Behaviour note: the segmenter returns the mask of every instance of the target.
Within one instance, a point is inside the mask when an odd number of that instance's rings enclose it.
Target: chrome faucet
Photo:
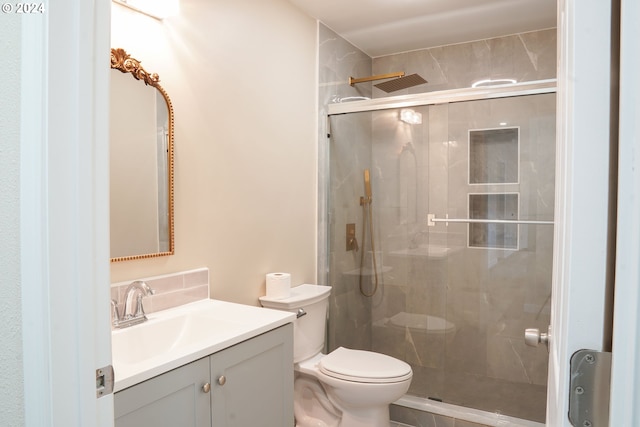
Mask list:
[[[124,298],[124,306],[121,314],[119,311],[117,302],[113,299],[111,302],[113,322],[113,327],[122,328],[141,323],[147,320],[142,301],[143,297],[155,294],[155,291],[148,286],[144,281],[134,281],[127,287]],[[133,298],[135,297],[135,309],[132,310]]]

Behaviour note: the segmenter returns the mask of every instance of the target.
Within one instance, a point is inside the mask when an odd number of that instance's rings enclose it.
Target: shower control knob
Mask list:
[[[529,328],[525,330],[525,342],[528,346],[537,347],[541,343],[545,344],[548,348],[549,341],[549,337],[550,337],[549,333],[541,333],[539,329],[535,328]]]

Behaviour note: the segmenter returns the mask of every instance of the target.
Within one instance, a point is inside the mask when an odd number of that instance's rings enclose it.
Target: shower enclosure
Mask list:
[[[550,308],[553,235],[555,155],[555,91],[553,81],[493,88],[461,90],[329,105],[329,129],[326,250],[327,256],[326,282],[332,286],[328,339],[329,351],[340,346],[382,352],[410,363],[415,373],[409,393],[413,398],[433,400],[544,423],[548,356],[546,347],[526,347],[523,336],[526,328],[548,329]],[[370,172],[371,195],[368,207],[362,208],[361,197],[365,196],[364,171]],[[358,241],[364,228],[365,241],[358,245],[347,239],[347,224]]]

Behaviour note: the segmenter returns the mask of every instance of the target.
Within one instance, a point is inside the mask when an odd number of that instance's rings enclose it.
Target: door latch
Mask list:
[[[113,393],[115,379],[114,374],[113,366],[109,365],[102,368],[96,369],[96,397],[99,398],[109,394]]]

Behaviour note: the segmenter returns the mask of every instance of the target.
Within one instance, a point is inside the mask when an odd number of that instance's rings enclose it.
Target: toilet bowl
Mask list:
[[[296,427],[338,427],[342,418],[342,413],[338,410],[328,398],[324,389],[317,379],[301,374],[296,374],[294,389],[294,414],[296,423]]]
[[[412,369],[407,363],[383,354],[340,347],[326,355],[321,353],[324,342],[325,323],[330,287],[313,285],[301,285],[291,289],[291,297],[280,299],[260,297],[261,304],[265,307],[296,312],[298,317],[294,323],[294,366],[295,372],[294,395],[294,411],[297,427],[325,426],[330,427],[389,427],[389,405],[406,393],[411,383]]]

